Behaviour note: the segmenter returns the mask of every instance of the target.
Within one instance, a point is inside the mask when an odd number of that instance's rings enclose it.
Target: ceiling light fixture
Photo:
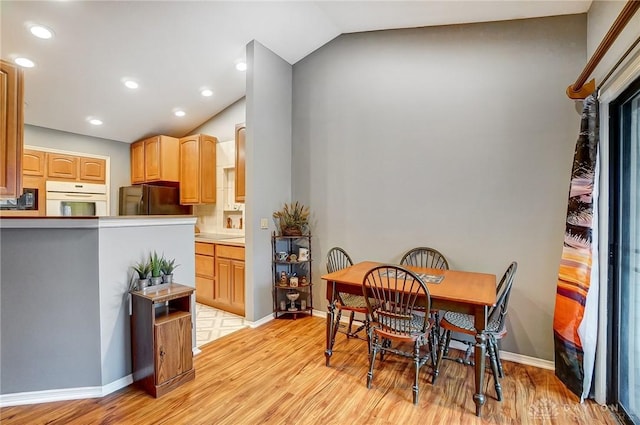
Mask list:
[[[32,25],[29,29],[32,34],[37,37],[43,39],[51,39],[53,36],[53,31],[50,29],[44,26],[40,25]]]
[[[174,115],[178,117],[182,117],[186,115],[186,112],[182,110],[176,110],[175,112],[174,110]]]
[[[213,91],[209,89],[205,89],[201,90],[201,95],[205,97],[209,97],[213,95]]]
[[[247,66],[246,62],[242,61],[241,61],[237,63],[236,64],[236,69],[239,71],[245,71],[247,70]]]
[[[136,81],[130,80],[125,80],[124,83],[125,86],[130,89],[136,89],[140,86],[139,85]]]
[[[88,122],[93,125],[98,126],[103,124],[103,121],[99,119],[95,118],[88,118]]]
[[[31,68],[35,66],[35,63],[29,59],[28,58],[20,57],[19,57],[14,60],[14,61],[16,64],[22,67],[29,68]]]

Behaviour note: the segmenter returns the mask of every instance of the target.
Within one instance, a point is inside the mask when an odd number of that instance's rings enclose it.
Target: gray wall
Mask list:
[[[331,246],[341,245],[357,260],[399,261],[402,253],[414,246],[432,246],[444,252],[452,268],[502,274],[512,259],[520,262],[509,313],[509,334],[502,346],[504,350],[544,359],[553,360],[552,322],[559,260],[561,253],[572,155],[580,121],[573,102],[567,99],[564,90],[585,64],[586,38],[586,15],[365,33],[343,35],[296,64],[293,73],[293,154],[292,197],[310,205],[314,218],[314,273],[318,276],[325,272],[323,257]],[[316,309],[325,308],[324,285],[315,278]]]
[[[1,339],[0,344],[0,387],[2,394],[31,391],[99,386],[101,381],[100,335],[96,332],[99,327],[99,297],[97,281],[98,259],[98,229],[1,229],[0,234],[1,261],[0,284],[1,303],[0,318]]]
[[[24,145],[64,150],[68,151],[106,156],[110,157],[110,196],[110,215],[118,215],[118,187],[130,185],[130,145],[126,143],[76,134],[30,125],[24,125]]]
[[[246,318],[252,322],[272,314],[272,300],[271,251],[270,234],[274,229],[272,213],[281,208],[283,203],[291,200],[291,163],[292,69],[290,64],[256,41],[248,44],[246,53],[248,68],[247,75],[246,108],[247,129],[246,138],[246,246],[245,250],[246,264]],[[260,218],[267,218],[269,222],[269,230],[260,230]]]

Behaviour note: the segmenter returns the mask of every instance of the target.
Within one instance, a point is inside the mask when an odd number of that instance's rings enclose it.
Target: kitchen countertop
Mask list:
[[[195,241],[198,242],[212,243],[219,244],[245,247],[245,237],[238,235],[221,234],[203,233],[195,234]]]
[[[30,228],[36,229],[41,228],[99,228],[122,227],[140,227],[174,225],[187,225],[194,226],[197,217],[185,215],[148,215],[146,216],[103,216],[99,217],[91,216],[58,217],[50,216],[26,217],[3,217],[0,221],[0,229],[21,228],[25,229]]]

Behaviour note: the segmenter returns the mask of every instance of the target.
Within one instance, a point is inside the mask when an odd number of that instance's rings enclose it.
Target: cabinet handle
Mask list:
[[[160,348],[160,357],[164,357],[165,355],[165,350],[162,348]]]

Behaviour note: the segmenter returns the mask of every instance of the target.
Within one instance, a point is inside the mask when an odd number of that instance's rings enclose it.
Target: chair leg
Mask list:
[[[499,352],[499,347],[497,341],[494,336],[495,355],[496,354],[497,363],[499,375],[500,378],[504,378],[503,366],[502,365]]]
[[[448,330],[443,333],[446,334],[446,340],[444,345],[445,349],[444,354],[446,357],[449,353],[449,349],[451,337],[451,331],[448,331]]]
[[[450,341],[450,337],[451,331],[445,330],[442,334],[440,338],[438,358],[436,362],[432,380],[432,385],[435,384],[437,378],[439,374],[439,367],[441,364],[443,357],[448,349],[448,345]]]
[[[414,354],[413,358],[415,367],[415,373],[413,389],[413,404],[416,405],[418,404],[419,390],[418,383],[419,379],[420,357],[420,347],[417,341],[414,344]]]
[[[372,353],[372,348],[371,327],[371,322],[368,313],[365,317],[365,330],[367,337],[368,354],[370,359]]]
[[[496,353],[496,347],[494,338],[490,336],[487,346],[490,360],[491,367],[494,379],[494,383],[498,401],[502,401],[502,392],[499,375]]]
[[[372,342],[372,350],[369,361],[370,365],[369,366],[369,370],[367,374],[367,388],[370,389],[372,384],[373,374],[375,359],[377,353],[378,347],[378,337],[377,335],[373,335]]]
[[[352,326],[354,319],[355,312],[351,310],[350,314],[348,328],[346,333],[348,338],[354,337],[354,335],[352,335]]]

